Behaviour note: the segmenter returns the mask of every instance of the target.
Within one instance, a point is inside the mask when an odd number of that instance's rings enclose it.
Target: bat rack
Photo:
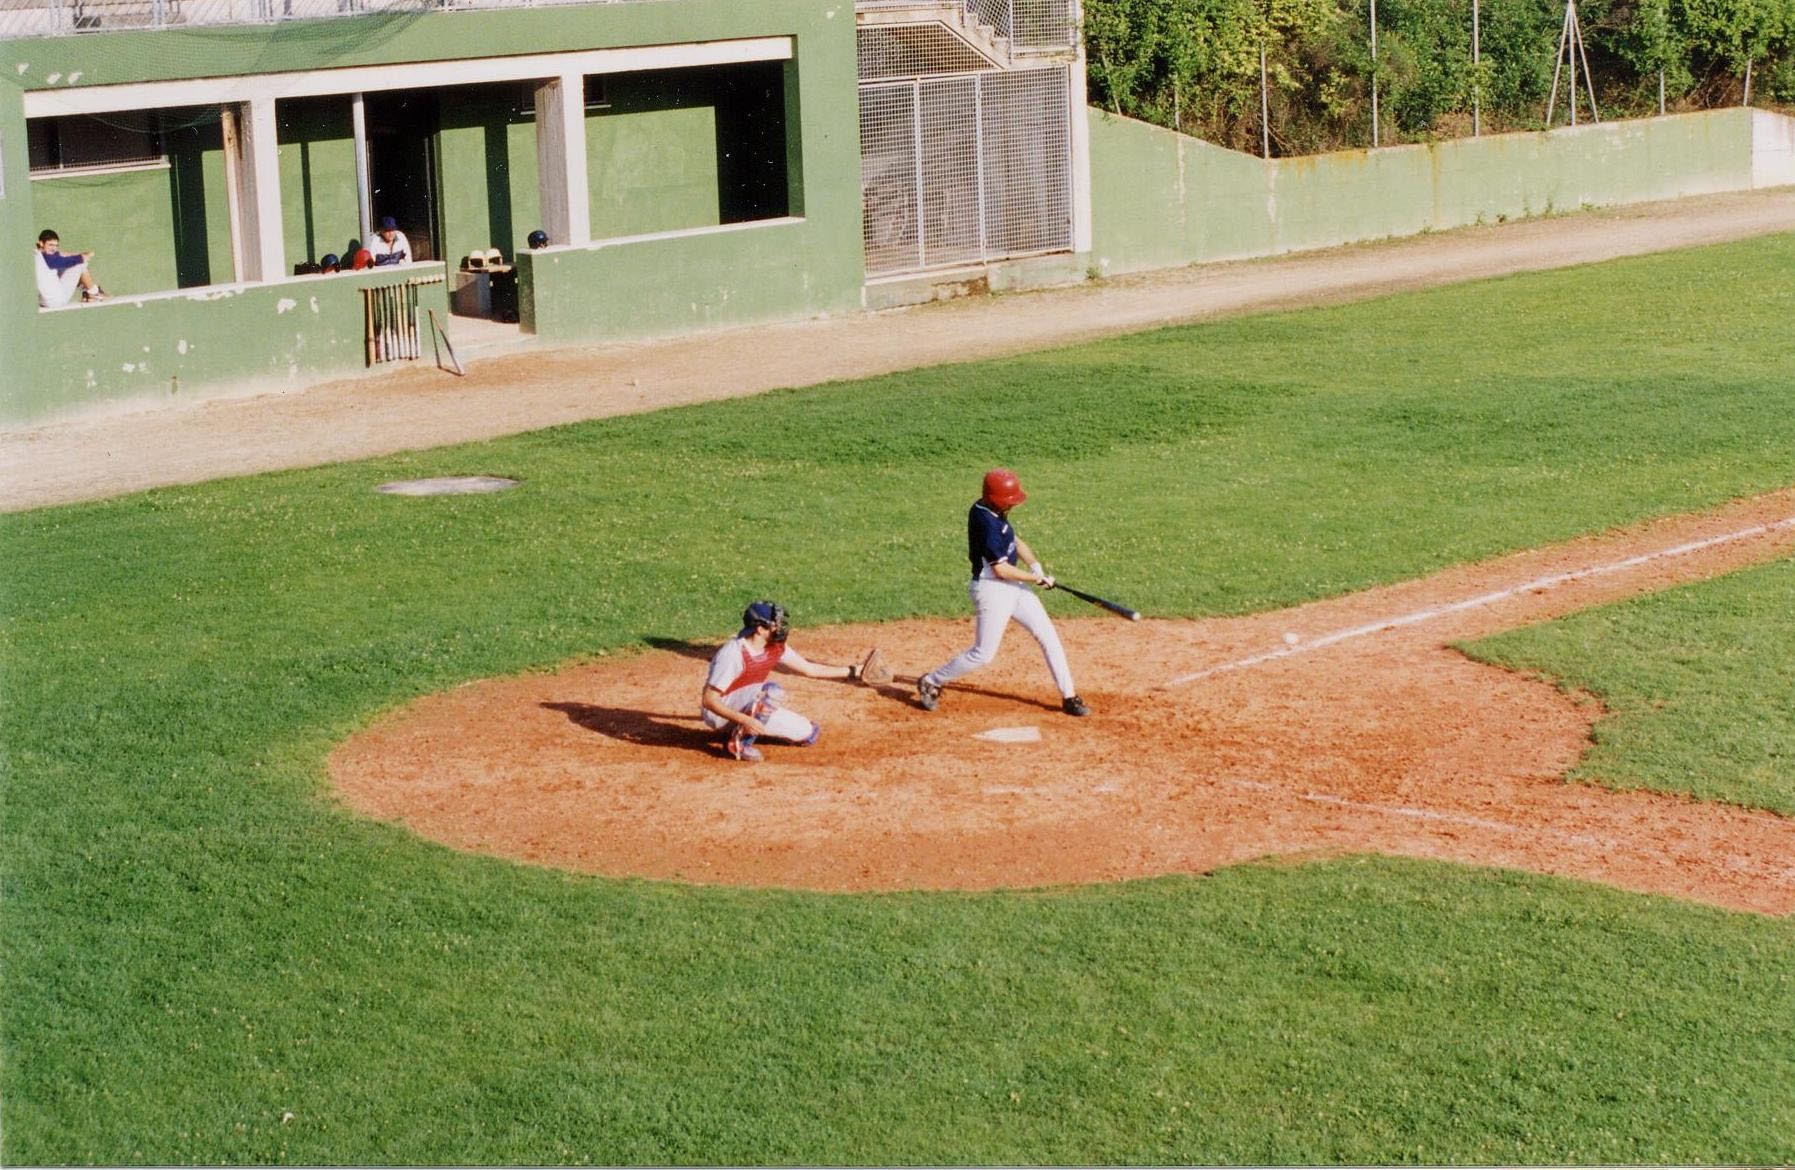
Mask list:
[[[445,277],[439,274],[363,288],[365,358],[367,366],[403,360],[413,360],[421,357],[418,289],[424,286],[444,283]],[[439,330],[432,312],[431,319],[433,344]]]

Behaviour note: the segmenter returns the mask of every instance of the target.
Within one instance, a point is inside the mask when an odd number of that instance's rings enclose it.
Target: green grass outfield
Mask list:
[[[1795,482],[1795,235],[1730,246],[1141,336],[1053,352],[569,427],[491,443],[0,517],[4,776],[0,873],[0,1162],[19,1163],[1119,1163],[1784,1163],[1795,1160],[1795,924],[1545,877],[1378,858],[1235,867],[1206,877],[991,895],[819,896],[590,879],[454,853],[338,810],[322,776],[328,747],[384,709],[456,683],[679,638],[722,637],[751,596],[782,597],[801,624],[963,613],[963,511],[987,465],[1014,465],[1032,494],[1017,523],[1057,572],[1161,615],[1205,616],[1283,605]],[[1789,809],[1795,576],[1780,564],[1483,647],[1601,689],[1625,716],[1590,768],[1603,777]],[[376,495],[382,480],[452,473],[514,474],[525,485],[501,495],[423,499]],[[1667,662],[1730,662],[1692,682]]]

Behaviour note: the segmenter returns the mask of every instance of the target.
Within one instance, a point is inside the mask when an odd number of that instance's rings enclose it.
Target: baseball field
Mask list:
[[[0,1162],[15,1163],[1787,1163],[1795,1160],[1795,584],[1795,235],[1780,236],[561,427],[507,439],[1,516]],[[744,766],[706,749],[693,717],[706,654],[754,597],[776,597],[829,655],[880,642],[905,680],[966,637],[964,509],[993,464],[1014,466],[1031,494],[1015,523],[1058,576],[1146,612],[1138,627],[1048,593],[1095,717],[1058,717],[1035,647],[1015,631],[998,668],[927,715],[891,691],[796,679],[797,702],[828,713],[823,743]],[[374,491],[392,480],[477,473],[520,481],[497,494],[407,498]],[[971,742],[994,724],[1038,726],[1039,743]]]

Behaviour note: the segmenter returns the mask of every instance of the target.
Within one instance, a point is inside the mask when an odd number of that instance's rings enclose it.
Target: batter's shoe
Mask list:
[[[1090,715],[1090,708],[1080,697],[1075,695],[1064,698],[1062,705],[1063,712],[1070,716],[1081,717]]]
[[[925,676],[918,679],[917,684],[917,695],[919,704],[924,710],[931,711],[936,709],[940,700],[942,689],[941,685],[932,681]]]

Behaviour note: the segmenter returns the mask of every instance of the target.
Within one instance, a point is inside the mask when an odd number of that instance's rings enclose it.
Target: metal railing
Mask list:
[[[962,0],[965,17],[993,30],[1008,41],[1012,51],[1018,53],[1063,51],[1076,45],[1077,15],[1075,0]]]
[[[652,0],[0,0],[0,40],[65,35],[95,31],[229,25],[273,24],[291,20],[330,18],[379,13],[400,15],[447,11],[588,4],[641,3]]]
[[[952,11],[963,25],[984,30],[986,38],[997,40],[1013,55],[1062,54],[1076,49],[1081,15],[1080,0],[858,0],[857,11],[896,13],[902,18],[924,18],[932,11],[944,14]]]

